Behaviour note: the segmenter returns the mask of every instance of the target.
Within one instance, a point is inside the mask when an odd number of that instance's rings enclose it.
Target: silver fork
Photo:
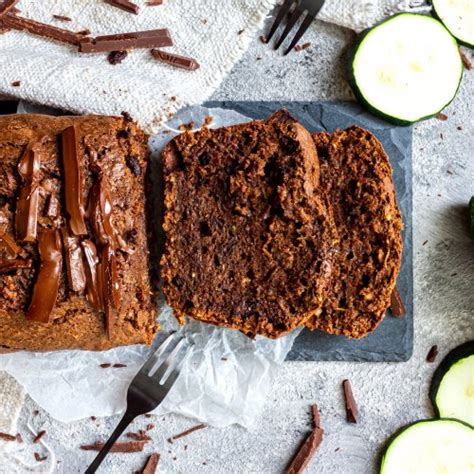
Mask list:
[[[94,474],[117,439],[137,416],[150,412],[160,404],[166,396],[178,377],[184,359],[188,353],[188,346],[185,338],[174,333],[167,337],[157,350],[151,355],[133,379],[128,389],[127,396],[127,408],[122,418],[114,431],[84,474]],[[165,359],[165,352],[171,348],[171,351]]]
[[[274,47],[275,51],[279,48],[300,18],[304,18],[296,34],[288,47],[283,54],[286,55],[292,50],[304,34],[324,4],[324,0],[285,0],[283,4],[280,8],[273,24],[265,41],[269,42],[278,28],[284,21],[287,16],[288,16],[284,31],[276,42]]]

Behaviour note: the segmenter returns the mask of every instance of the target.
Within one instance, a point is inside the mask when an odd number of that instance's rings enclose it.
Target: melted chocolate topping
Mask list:
[[[106,320],[106,330],[109,338],[113,338],[117,315],[117,309],[119,304],[118,279],[116,257],[113,248],[109,245],[105,245],[101,252],[101,256],[99,285],[104,304]]]
[[[69,225],[74,235],[87,235],[87,230],[84,219],[85,214],[82,193],[84,187],[83,176],[83,162],[79,154],[77,136],[76,131],[74,126],[70,126],[63,131],[61,135],[63,169],[64,177],[65,203],[66,211],[69,217]]]
[[[26,314],[26,319],[45,323],[49,322],[50,315],[54,308],[57,298],[62,267],[62,250],[60,232],[57,230],[42,230],[39,234],[39,241],[38,246],[41,262],[34,288],[31,302]]]
[[[98,311],[103,311],[104,307],[98,281],[99,277],[98,273],[99,269],[99,261],[95,244],[89,240],[84,240],[81,244],[84,253],[85,259],[86,289],[87,287],[87,298],[90,304]]]
[[[22,185],[17,203],[15,218],[16,233],[18,240],[23,241],[32,242],[36,240],[37,234],[38,200],[39,202],[39,189],[38,185],[40,166],[39,144],[31,144],[30,142],[27,146],[18,164],[18,171],[22,179]]]
[[[66,259],[66,264],[69,286],[75,292],[80,292],[84,290],[86,286],[86,278],[83,260],[83,253],[78,236],[71,236],[65,226],[61,230],[64,252]]]

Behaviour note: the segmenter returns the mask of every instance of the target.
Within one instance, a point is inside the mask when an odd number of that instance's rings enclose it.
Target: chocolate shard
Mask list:
[[[28,269],[32,267],[32,259],[10,259],[8,260],[0,260],[0,274],[6,273],[20,269]]]
[[[69,22],[73,20],[69,17],[64,15],[54,14],[53,13],[52,17],[57,20],[67,22]]]
[[[86,287],[86,277],[83,259],[83,253],[79,238],[76,236],[71,236],[67,228],[63,227],[61,230],[64,252],[66,260],[66,266],[69,285],[72,291],[77,292],[82,292]]]
[[[69,217],[69,225],[74,235],[87,235],[87,230],[84,219],[85,214],[82,193],[84,187],[83,168],[83,160],[79,153],[79,148],[75,126],[69,126],[61,134],[62,151],[61,149],[63,168],[65,196],[65,205],[66,211]]]
[[[429,363],[431,363],[435,362],[436,359],[438,354],[438,347],[437,345],[433,345],[430,349],[426,357],[426,361]]]
[[[155,453],[151,454],[141,472],[141,474],[154,474],[157,472],[157,468],[160,458],[160,454],[158,453]]]
[[[403,317],[406,313],[406,312],[403,301],[397,287],[394,287],[391,296],[390,309],[392,316],[397,317]]]
[[[95,244],[89,240],[84,240],[81,244],[85,258],[85,270],[86,278],[87,298],[89,302],[94,308],[97,311],[103,311],[104,307],[99,287],[98,269],[99,261]]]
[[[0,233],[0,249],[1,247],[5,248],[8,253],[12,258],[16,258],[21,251],[21,249],[16,243],[12,237],[3,230],[1,230]]]
[[[200,67],[199,63],[194,59],[178,55],[160,50],[156,49],[152,49],[151,53],[154,58],[160,61],[176,67],[188,70],[195,70]]]
[[[135,48],[151,48],[172,46],[173,43],[168,29],[151,30],[101,36],[93,38],[83,38],[80,44],[79,51],[84,53],[101,52],[122,51]]]
[[[320,428],[320,415],[317,404],[313,404],[312,406],[311,404],[311,409],[313,424],[314,428]]]
[[[306,467],[315,453],[321,442],[323,437],[323,430],[319,428],[315,428],[309,435],[303,443],[295,456],[286,470],[286,474],[299,474],[303,473]]]
[[[83,37],[74,32],[26,18],[9,14],[2,17],[2,22],[4,26],[20,31],[25,31],[38,36],[55,40],[63,43],[70,44],[75,46],[79,45],[80,41]]]
[[[44,430],[40,431],[36,435],[33,440],[33,444],[37,444],[43,437],[46,433],[46,431]]]
[[[109,339],[113,339],[117,316],[117,310],[119,305],[118,278],[116,258],[114,251],[110,244],[106,244],[101,251],[100,271],[99,276],[99,286],[105,310],[105,322],[107,335]]]
[[[205,423],[201,423],[185,431],[173,436],[169,438],[168,437],[168,442],[172,443],[174,441],[181,438],[186,436],[198,430],[200,430],[208,427],[209,426]]]
[[[22,185],[17,202],[15,216],[15,223],[17,239],[21,241],[32,242],[36,240],[37,234],[37,224],[39,197],[39,187],[38,187],[40,167],[40,161],[39,144],[30,142],[27,146],[18,164],[18,171],[22,179]]]
[[[11,11],[15,6],[18,2],[20,0],[0,0],[0,17],[1,17]]]
[[[163,4],[163,0],[148,0],[146,3],[147,6],[158,6]]]
[[[139,452],[143,451],[143,449],[147,441],[128,441],[124,442],[115,442],[109,452],[116,453],[126,453]],[[100,451],[103,447],[105,443],[98,443],[93,444],[89,445],[81,445],[80,448],[81,450],[90,451]]]
[[[16,440],[16,436],[7,433],[1,432],[0,433],[0,440],[7,441],[14,441]]]
[[[130,13],[137,14],[138,14],[139,10],[139,9],[138,5],[137,5],[132,2],[128,0],[104,0],[105,2],[106,3],[110,5],[123,10]]]
[[[358,410],[356,402],[352,392],[350,381],[346,379],[343,382],[343,388],[345,401],[346,415],[347,421],[351,423],[357,423],[358,419]]]
[[[49,322],[50,315],[54,308],[58,294],[62,265],[62,253],[60,232],[56,230],[44,230],[39,232],[39,242],[38,246],[40,259],[41,261],[38,275],[33,290],[32,300],[26,314],[26,319],[32,321],[45,322]]]

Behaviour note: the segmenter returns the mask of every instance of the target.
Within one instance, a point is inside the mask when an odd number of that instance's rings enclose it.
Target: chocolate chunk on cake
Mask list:
[[[165,183],[165,220],[166,244],[162,262],[163,291],[177,318],[183,323],[186,315],[202,321],[239,330],[250,336],[259,334],[275,338],[301,325],[320,311],[330,280],[335,239],[335,228],[319,190],[319,169],[315,146],[310,134],[285,112],[279,112],[269,119],[213,130],[206,128],[194,133],[186,132],[173,139],[167,146],[163,155]]]
[[[346,130],[339,130],[332,134],[318,133],[313,135],[320,163],[322,192],[327,196],[329,205],[332,209],[339,237],[337,257],[334,262],[331,289],[324,302],[322,313],[310,319],[305,325],[312,329],[319,329],[332,334],[340,334],[353,338],[360,338],[374,330],[384,317],[400,266],[402,250],[402,221],[396,198],[392,177],[392,169],[383,147],[371,133],[358,127],[354,126]]]
[[[54,117],[35,115],[0,116],[0,351],[22,350],[43,351],[63,349],[105,350],[115,346],[139,343],[150,344],[156,329],[149,279],[147,234],[145,216],[145,176],[148,158],[147,136],[133,123],[122,118],[93,116],[75,117]]]

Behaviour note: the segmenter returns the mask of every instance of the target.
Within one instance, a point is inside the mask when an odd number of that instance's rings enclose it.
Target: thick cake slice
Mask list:
[[[319,168],[315,147],[310,134],[284,111],[269,119],[215,130],[204,129],[196,133],[185,132],[168,143],[163,155],[165,179],[165,216],[166,246],[162,261],[163,292],[181,323],[186,315],[202,321],[237,329],[251,336],[259,334],[274,338],[301,325],[320,310],[330,279],[334,239],[334,225],[319,194]]]
[[[333,211],[339,239],[338,255],[334,262],[331,289],[324,303],[322,313],[310,319],[305,325],[312,329],[319,329],[332,334],[340,334],[353,338],[360,338],[373,331],[384,317],[400,266],[402,250],[401,232],[403,225],[394,190],[391,166],[382,146],[371,133],[358,127],[354,126],[346,130],[338,131],[332,134],[317,133],[313,136],[319,155],[321,174],[321,186]]]
[[[25,350],[42,351],[62,349],[78,349],[101,350],[120,345],[151,342],[156,328],[149,279],[144,183],[148,157],[147,136],[132,122],[123,118],[91,116],[77,117],[52,117],[36,115],[16,115],[0,117],[0,351]]]

